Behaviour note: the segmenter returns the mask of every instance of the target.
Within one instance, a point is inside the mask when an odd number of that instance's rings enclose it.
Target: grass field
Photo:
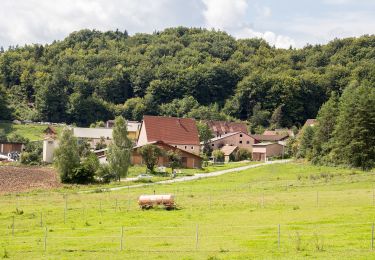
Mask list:
[[[36,141],[43,140],[44,136],[43,130],[44,131],[47,127],[47,125],[33,124],[26,124],[22,125],[20,124],[4,123],[0,123],[0,132],[2,132],[7,136],[9,136],[14,133],[18,134],[30,140],[31,141]],[[62,126],[54,126],[54,127],[58,133],[62,130]]]
[[[56,259],[69,259],[77,257],[88,259],[247,259],[255,258],[268,259],[295,259],[307,257],[322,259],[374,259],[375,251],[371,251],[372,225],[375,215],[373,185],[375,178],[375,173],[345,169],[313,166],[301,163],[289,163],[282,165],[269,165],[217,177],[167,185],[157,185],[145,188],[126,189],[116,192],[88,193],[69,193],[66,197],[62,191],[48,192],[36,192],[0,197],[0,257],[31,259],[35,258]],[[174,193],[178,204],[178,210],[167,211],[162,209],[140,210],[137,204],[137,197],[141,194],[152,194],[155,190],[155,194]]]

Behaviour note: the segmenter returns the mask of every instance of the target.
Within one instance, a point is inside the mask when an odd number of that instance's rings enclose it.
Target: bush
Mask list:
[[[100,165],[97,171],[96,170],[96,175],[101,181],[105,183],[109,183],[111,180],[115,180],[116,179],[116,175],[111,172],[110,167],[106,164],[104,165]]]
[[[214,157],[215,162],[223,162],[224,160],[224,152],[223,152],[220,150],[214,150],[212,153],[213,159]]]
[[[20,161],[22,164],[33,165],[38,165],[41,163],[42,159],[42,151],[43,153],[42,143],[40,142],[32,142],[27,144],[26,143],[25,150],[21,155]]]
[[[83,184],[93,183],[95,179],[95,172],[92,172],[88,167],[84,165],[81,165],[79,166],[73,170],[71,178],[71,181],[72,183]]]
[[[251,158],[251,154],[250,151],[244,148],[240,148],[235,154],[235,161],[239,161],[246,160]]]

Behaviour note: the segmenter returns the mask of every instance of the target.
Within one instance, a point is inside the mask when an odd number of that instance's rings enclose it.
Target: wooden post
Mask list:
[[[100,214],[102,220],[102,203],[100,199]]]
[[[280,237],[281,233],[280,224],[278,224],[278,247],[280,250]]]
[[[65,196],[65,200],[64,215],[64,224],[66,224],[66,220],[67,208],[67,196],[65,193],[64,198]]]
[[[43,224],[43,215],[41,211],[40,216],[40,225],[42,228]]]
[[[199,227],[197,223],[196,228],[196,248],[194,249],[198,250],[199,235]]]
[[[371,245],[371,249],[374,250],[374,222],[372,225],[372,230]]]
[[[122,225],[121,230],[120,245],[120,251],[124,250],[123,249],[123,238],[124,232],[123,227]]]
[[[12,236],[14,236],[15,222],[15,216],[12,216]]]
[[[45,227],[45,231],[44,242],[44,251],[48,250],[47,249],[47,234],[48,230],[47,232],[47,227]]]

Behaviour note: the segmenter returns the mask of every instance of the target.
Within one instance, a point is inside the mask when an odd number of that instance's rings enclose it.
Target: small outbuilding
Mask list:
[[[177,147],[167,144],[162,141],[157,141],[148,143],[146,143],[156,145],[165,151],[169,151],[172,150],[172,151],[180,153],[182,161],[182,167],[187,168],[201,168],[203,158],[198,155],[194,153],[191,153]],[[139,154],[138,149],[147,144],[143,144],[145,145],[140,145],[135,147],[132,154],[131,161],[133,165],[139,165],[143,164],[143,159],[141,155]],[[158,159],[158,166],[167,166],[169,163],[168,158],[165,156],[160,156]]]
[[[13,152],[21,153],[24,149],[24,143],[18,142],[0,142],[0,153],[5,154],[7,154]]]
[[[282,156],[284,152],[284,146],[278,143],[266,142],[262,143],[253,144],[252,159],[256,161],[266,161],[269,157],[273,157]]]
[[[229,162],[231,157],[232,156],[233,156],[238,149],[238,146],[224,145],[226,146],[224,146],[220,149],[224,154],[224,160],[225,162]]]

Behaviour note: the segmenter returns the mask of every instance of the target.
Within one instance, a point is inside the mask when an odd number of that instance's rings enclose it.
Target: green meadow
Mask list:
[[[4,135],[8,137],[13,134],[17,134],[30,140],[31,141],[39,141],[44,139],[44,130],[48,127],[47,125],[33,124],[22,124],[4,123],[0,123],[0,133],[6,134]],[[53,126],[59,134],[61,130],[62,130],[63,126]]]
[[[29,193],[5,195],[0,197],[0,257],[15,259],[70,259],[74,258],[91,259],[256,259],[298,259],[308,257],[316,259],[369,259],[375,257],[375,253],[372,249],[372,227],[375,215],[374,190],[375,172],[364,172],[356,170],[328,167],[319,167],[297,162],[292,163],[268,165],[239,172],[189,182],[125,189],[109,192],[80,193],[79,190],[63,189],[48,192],[38,191]],[[178,208],[170,211],[160,208],[141,210],[137,204],[137,199],[140,194],[175,194]]]

